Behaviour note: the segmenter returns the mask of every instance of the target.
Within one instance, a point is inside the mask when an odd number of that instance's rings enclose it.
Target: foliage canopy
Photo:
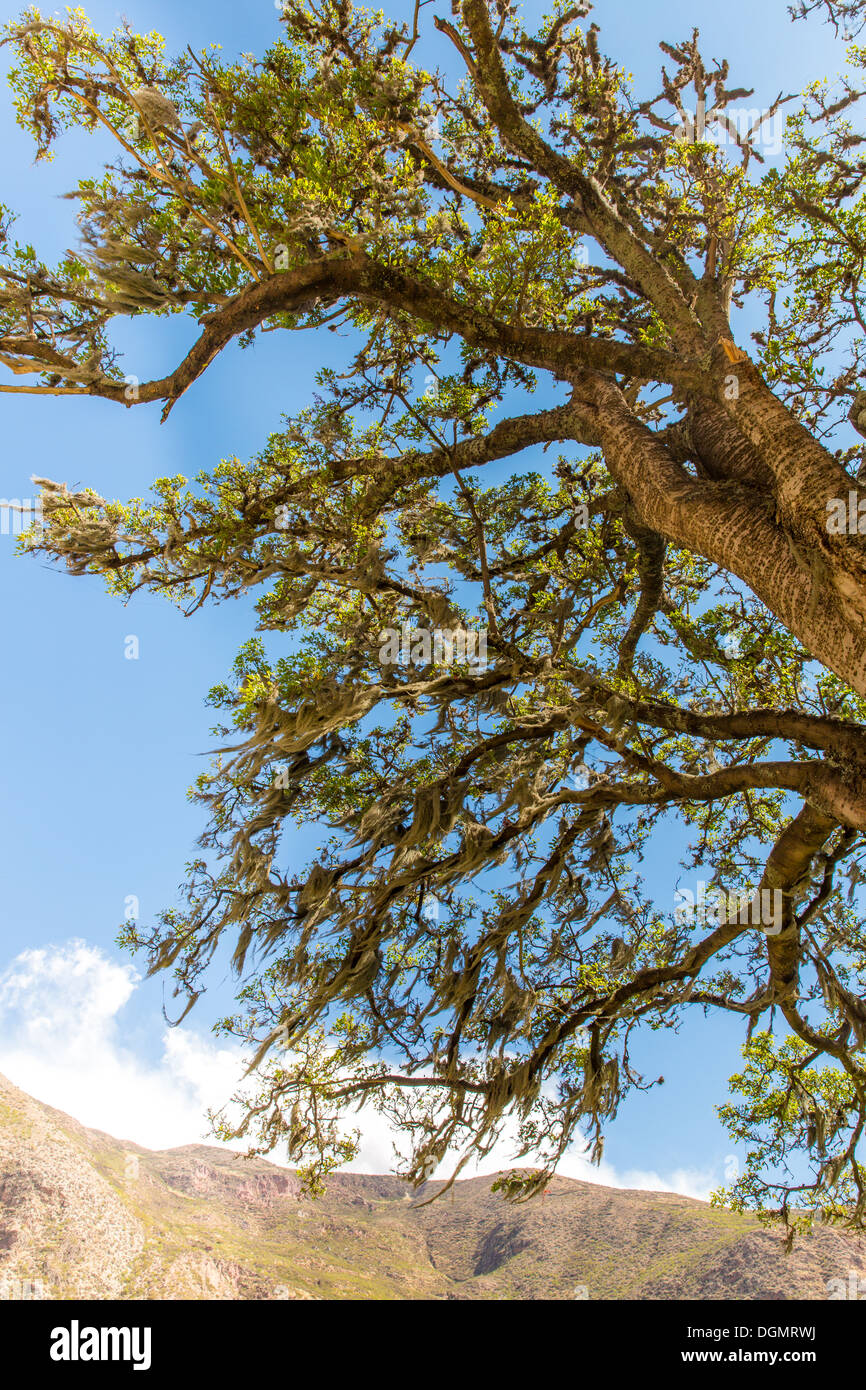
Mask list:
[[[151,500],[122,503],[42,479],[44,518],[25,544],[79,574],[100,574],[121,598],[148,588],[187,610],[254,591],[260,631],[299,638],[278,657],[254,634],[212,697],[226,744],[195,791],[211,817],[180,908],[125,936],[194,1003],[215,950],[231,937],[242,1008],[224,1027],[250,1044],[258,1089],[222,1132],[247,1133],[260,1152],[284,1141],[313,1184],[353,1150],[341,1121],[358,1103],[376,1104],[410,1141],[405,1173],[420,1186],[448,1153],[485,1154],[509,1122],[538,1172],[505,1182],[507,1196],[537,1192],[577,1132],[601,1155],[604,1124],[642,1078],[631,1056],[639,1028],[676,1028],[696,1010],[738,1013],[747,1032],[744,1068],[724,1117],[751,1157],[728,1201],[782,1213],[792,1227],[821,1209],[828,1220],[863,1225],[866,1193],[857,1147],[866,1119],[866,937],[855,897],[866,838],[866,545],[857,522],[866,491],[857,478],[866,426],[862,292],[866,249],[865,138],[856,122],[866,50],[856,42],[862,5],[808,0],[799,18],[849,26],[849,78],[780,97],[763,116],[787,121],[784,159],[765,158],[761,122],[741,122],[747,92],[701,56],[698,36],[664,44],[659,93],[637,94],[582,4],[559,4],[532,34],[508,0],[463,0],[427,24],[427,0],[402,25],[337,0],[287,0],[279,38],[263,57],[227,62],[215,51],[168,58],[158,34],[98,36],[78,9],[59,21],[29,10],[9,28],[17,115],[46,159],[69,127],[107,131],[120,149],[102,175],[77,184],[82,246],[52,269],[2,221],[0,363],[16,377],[0,389],[172,407],[228,344],[263,331],[353,333],[347,372],[321,371],[317,396],[248,462],[230,458],[197,479],[159,478]],[[191,314],[201,335],[168,377],[131,383],[110,342],[113,318]],[[710,922],[681,911],[646,892],[639,864],[684,840],[684,873],[708,872],[711,889],[775,904],[769,919],[729,906]],[[298,819],[329,827],[318,862],[293,873],[289,831]],[[429,640],[485,628],[487,667]],[[415,633],[408,663],[383,659],[383,632]],[[448,72],[419,65],[436,47]],[[531,410],[536,386],[557,403]],[[747,352],[731,324],[753,328]]]

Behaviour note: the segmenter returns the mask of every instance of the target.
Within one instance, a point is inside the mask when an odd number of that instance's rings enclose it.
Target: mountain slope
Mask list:
[[[0,1076],[0,1296],[20,1296],[21,1281],[41,1282],[44,1296],[53,1298],[332,1299],[824,1299],[829,1278],[866,1275],[866,1247],[855,1237],[822,1230],[800,1241],[786,1257],[779,1237],[752,1221],[679,1195],[610,1189],[564,1178],[553,1178],[546,1196],[514,1208],[490,1191],[491,1177],[464,1180],[438,1202],[420,1208],[399,1178],[333,1174],[324,1199],[306,1198],[293,1171],[215,1147],[195,1145],[157,1153],[87,1128],[27,1095]]]

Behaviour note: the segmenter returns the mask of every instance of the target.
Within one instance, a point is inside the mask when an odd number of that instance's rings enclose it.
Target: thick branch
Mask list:
[[[676,462],[662,442],[633,415],[616,384],[597,376],[586,380],[583,394],[595,405],[595,419],[607,464],[614,478],[630,496],[642,524],[660,533],[676,544],[701,555],[741,578],[809,651],[861,694],[866,694],[866,635],[861,625],[852,625],[823,569],[804,565],[786,531],[776,523],[772,499],[732,482],[712,483],[694,479]]]
[[[206,329],[173,374],[138,386],[135,398],[137,402],[167,401],[162,417],[232,339],[254,328],[276,314],[306,312],[322,300],[355,299],[397,309],[432,325],[437,331],[458,334],[464,342],[566,378],[586,366],[639,378],[694,386],[694,368],[684,364],[673,354],[608,339],[502,323],[489,317],[474,306],[452,298],[432,284],[414,278],[393,267],[382,265],[361,253],[338,255],[268,277],[238,294],[229,304],[208,316]],[[97,395],[130,405],[125,383],[112,384],[103,380],[81,388],[81,395]]]

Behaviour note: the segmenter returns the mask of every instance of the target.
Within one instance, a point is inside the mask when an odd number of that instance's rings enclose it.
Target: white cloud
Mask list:
[[[141,981],[134,969],[81,940],[71,940],[64,944],[21,952],[0,975],[0,1071],[19,1088],[87,1125],[154,1149],[213,1141],[204,1112],[210,1107],[219,1108],[241,1082],[243,1067],[239,1045],[217,1043],[214,1038],[185,1025],[162,1029],[162,1058],[152,1063],[135,1054],[123,1040],[121,1014]],[[577,1147],[559,1165],[561,1175],[608,1186],[674,1192],[705,1199],[722,1174],[681,1168],[666,1176],[636,1169],[619,1173],[606,1161],[596,1168]],[[386,1120],[371,1109],[350,1118],[346,1129],[361,1128],[361,1151],[352,1169],[365,1173],[388,1173],[394,1164],[393,1135]],[[465,1167],[461,1177],[494,1172],[513,1165],[513,1144],[504,1138],[483,1163]],[[444,1163],[437,1176],[451,1171]]]
[[[721,1164],[719,1170],[678,1168],[666,1177],[661,1176],[657,1172],[634,1169],[627,1170],[609,1185],[627,1188],[661,1192],[671,1192],[706,1201],[712,1190],[722,1185],[723,1179]],[[566,1176],[580,1176],[568,1172]]]
[[[19,1088],[90,1126],[155,1149],[208,1141],[206,1108],[220,1105],[241,1075],[240,1049],[218,1044],[186,1027],[164,1030],[162,1059],[154,1065],[135,1055],[123,1041],[119,1017],[140,982],[135,971],[79,939],[61,945],[22,952],[0,975],[0,1071]]]

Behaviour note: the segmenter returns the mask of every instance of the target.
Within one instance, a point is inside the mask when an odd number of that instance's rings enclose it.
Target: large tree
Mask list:
[[[856,1150],[866,1119],[866,937],[854,899],[866,834],[866,497],[857,472],[866,424],[862,303],[866,256],[866,151],[855,121],[866,48],[848,48],[851,78],[780,97],[763,115],[786,122],[785,157],[767,161],[763,122],[740,119],[749,94],[702,57],[697,35],[665,44],[659,94],[642,94],[604,50],[585,4],[562,5],[530,34],[509,0],[463,0],[428,24],[427,0],[401,25],[337,0],[287,0],[279,39],[263,58],[227,63],[214,52],[167,58],[159,35],[97,35],[79,10],[61,22],[28,10],[9,30],[17,113],[44,157],[68,127],[107,132],[120,146],[115,163],[77,185],[82,245],[53,270],[2,226],[0,362],[16,376],[0,389],[171,408],[227,345],[272,330],[314,337],[339,324],[352,331],[346,372],[321,371],[317,396],[248,462],[225,460],[208,475],[157,479],[153,500],[124,503],[42,479],[43,517],[25,544],[125,597],[144,587],[195,610],[255,590],[259,628],[213,695],[226,744],[195,792],[211,816],[181,909],[125,936],[194,1003],[211,956],[230,938],[243,1009],[223,1026],[251,1044],[257,1087],[222,1128],[247,1133],[261,1152],[282,1141],[313,1182],[353,1150],[341,1121],[360,1103],[376,1104],[411,1142],[406,1174],[421,1184],[446,1152],[485,1154],[510,1121],[536,1171],[505,1183],[508,1196],[532,1194],[578,1132],[595,1142],[630,1088],[647,1085],[632,1059],[638,1028],[676,1028],[695,1011],[727,1011],[743,1018],[745,1064],[724,1115],[750,1159],[728,1200],[784,1214],[864,1224],[866,1189]],[[115,316],[192,314],[201,333],[169,376],[144,383],[127,376],[110,343]],[[674,909],[674,893],[648,895],[637,865],[683,845],[685,883],[704,866],[727,905],[713,914]],[[289,832],[297,820],[330,827],[318,861],[295,873]],[[855,35],[862,5],[821,2],[801,7]],[[486,628],[487,665],[431,636]],[[422,68],[434,25],[455,78]],[[396,660],[386,633],[409,633],[409,660]],[[548,409],[530,408],[536,384],[547,390]]]

